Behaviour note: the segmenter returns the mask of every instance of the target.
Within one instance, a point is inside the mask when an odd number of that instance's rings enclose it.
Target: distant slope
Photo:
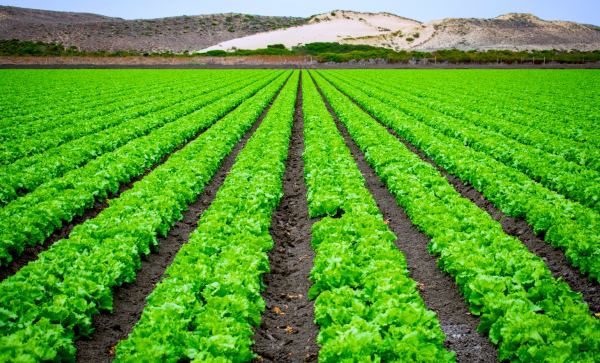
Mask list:
[[[583,51],[600,49],[600,27],[592,25],[563,21],[546,21],[530,14],[520,14],[512,13],[499,16],[492,19],[446,19],[436,22],[438,29],[430,39],[415,48],[419,50],[434,50],[442,48],[455,48],[463,50],[477,49],[481,50],[494,49],[527,50],[538,49],[578,50]]]
[[[590,50],[600,49],[600,27],[564,21],[545,21],[529,14],[507,14],[491,19],[460,19],[448,18],[424,23],[387,13],[364,13],[337,10],[333,12],[316,15],[310,18],[254,16],[234,13],[172,17],[168,18],[128,20],[91,14],[49,11],[0,6],[0,39],[17,39],[24,41],[62,42],[66,47],[74,45],[83,50],[129,51],[158,52],[171,51],[180,53],[186,50],[190,52],[218,49],[224,50],[264,48],[268,45],[281,43],[288,47],[315,42],[338,42],[348,44],[365,44],[397,50],[418,50],[427,51],[456,48],[463,50],[509,49],[514,50],[531,49]]]
[[[228,50],[233,47],[247,49],[263,48],[270,44],[282,43],[289,47],[302,43],[319,42],[337,42],[349,44],[365,44],[397,50],[416,50],[431,51],[439,49],[449,49],[472,50],[502,49],[519,50],[526,49],[593,50],[600,49],[600,27],[564,21],[544,21],[530,14],[506,14],[493,19],[457,19],[451,18],[431,21],[424,23],[387,13],[361,13],[350,11],[336,11],[311,17],[308,24],[302,27],[257,34],[243,38],[228,40],[207,49],[217,49]]]
[[[49,11],[14,7],[0,6],[0,39],[17,39],[24,41],[62,42],[67,47],[74,45],[83,50],[91,51],[104,50],[111,52],[137,50],[151,52],[156,51],[161,52],[169,50],[178,53],[188,50],[192,52],[199,51],[212,45],[238,37],[281,28],[298,26],[306,23],[307,19],[291,17],[254,16],[234,13],[175,17],[152,19],[127,20],[93,14]]]
[[[337,42],[351,44],[368,44],[383,47],[398,49],[405,49],[411,45],[405,38],[416,32],[420,32],[422,37],[413,42],[418,44],[429,37],[434,31],[432,26],[426,27],[420,22],[386,13],[361,13],[350,11],[336,11],[334,12],[321,14],[311,17],[308,24],[301,27],[278,30],[267,33],[261,33],[243,38],[232,39],[207,49],[229,50],[233,48],[253,49],[264,48],[270,44],[284,44],[289,48],[293,46],[315,42]],[[394,41],[390,42],[386,39],[394,37]]]

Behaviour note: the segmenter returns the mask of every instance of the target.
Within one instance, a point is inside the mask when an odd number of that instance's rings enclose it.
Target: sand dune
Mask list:
[[[350,11],[336,11],[334,16],[330,13],[320,14],[311,18],[308,24],[301,27],[272,31],[230,40],[218,44],[203,50],[231,50],[235,48],[252,49],[265,48],[271,44],[283,44],[289,48],[293,46],[315,42],[337,42],[351,44],[369,44],[388,48],[405,49],[421,43],[430,37],[434,30],[433,26],[392,14],[384,13],[362,13]],[[405,39],[411,37],[416,40],[410,42]],[[418,39],[413,35],[419,32]]]

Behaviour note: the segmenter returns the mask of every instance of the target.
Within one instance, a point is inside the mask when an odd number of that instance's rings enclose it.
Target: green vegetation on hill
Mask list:
[[[348,62],[354,60],[383,59],[392,62],[405,62],[425,59],[436,62],[465,63],[473,62],[482,63],[494,63],[498,62],[513,63],[551,61],[565,63],[600,62],[600,50],[584,52],[577,50],[567,51],[555,50],[529,50],[513,51],[509,50],[465,51],[456,49],[440,50],[432,52],[408,51],[404,50],[398,51],[366,45],[353,45],[336,43],[316,42],[294,47],[290,50],[281,44],[270,45],[266,48],[253,50],[243,49],[236,49],[232,51],[214,50],[201,53],[192,53],[185,51],[181,54],[176,54],[170,51],[159,53],[149,53],[135,50],[127,51],[108,52],[104,50],[93,52],[79,50],[74,45],[66,49],[63,44],[13,40],[0,40],[0,56],[117,56],[121,57],[132,56],[146,56],[179,57],[200,56],[223,57],[256,56],[264,55],[269,56],[310,56],[321,62]]]
[[[337,53],[335,54],[349,53],[354,51],[367,52],[372,51],[376,51],[385,50],[381,48],[368,45],[360,45],[342,44],[335,42],[314,42],[316,43],[311,43],[301,46],[292,47],[294,51],[300,54],[305,55],[317,55],[329,53]]]

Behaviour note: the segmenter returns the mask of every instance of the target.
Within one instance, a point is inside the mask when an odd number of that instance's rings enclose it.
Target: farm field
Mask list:
[[[547,70],[461,70],[439,71],[383,70],[1,70],[0,107],[0,362],[600,362],[600,73],[595,71]]]

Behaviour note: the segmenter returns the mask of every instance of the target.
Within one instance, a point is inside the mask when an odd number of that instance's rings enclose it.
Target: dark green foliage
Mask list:
[[[326,53],[348,53],[354,51],[362,51],[364,52],[374,50],[380,50],[381,48],[368,45],[360,45],[342,44],[335,42],[314,42],[316,43],[311,43],[301,46],[293,47],[293,50],[300,54],[313,55],[318,55]]]
[[[392,62],[398,63],[427,58],[431,60],[435,58],[437,62],[464,63],[474,62],[481,63],[490,63],[503,62],[508,64],[526,62],[539,64],[544,61],[548,62],[569,63],[596,62],[600,61],[600,50],[589,51],[585,52],[576,50],[567,51],[554,49],[550,50],[523,50],[519,51],[505,50],[492,50],[484,51],[472,50],[466,51],[455,49],[446,49],[433,52],[407,51],[395,51],[391,49],[366,45],[358,45],[342,44],[335,42],[317,42],[299,46],[294,46],[290,51],[282,44],[268,45],[266,49],[259,49],[253,50],[239,49],[234,52],[227,52],[219,50],[202,53],[195,53],[190,55],[196,56],[204,54],[210,56],[286,55],[312,56],[321,62],[346,62],[351,60],[372,59],[386,59]],[[0,56],[136,56],[143,53],[139,51],[121,51],[110,53],[105,50],[99,50],[91,52],[79,50],[75,47],[67,49],[60,43],[50,43],[0,39]],[[172,50],[161,53],[153,53],[157,56],[186,56],[186,54],[175,54]],[[226,29],[232,33],[236,30],[231,26]],[[150,36],[150,31],[142,34]],[[415,38],[406,38],[411,42]],[[212,25],[219,25],[214,21]],[[259,29],[256,25],[252,29]],[[247,19],[253,16],[246,15]],[[273,25],[273,29],[279,28]]]
[[[69,49],[65,49],[64,45],[55,43],[33,42],[29,41],[21,42],[15,38],[11,40],[0,40],[0,55],[4,56],[11,55],[30,55],[35,56],[58,55],[64,55],[68,53],[76,53],[76,50]]]
[[[213,50],[203,53],[209,56],[216,56],[220,57],[228,55],[226,54],[228,53],[222,50]]]

